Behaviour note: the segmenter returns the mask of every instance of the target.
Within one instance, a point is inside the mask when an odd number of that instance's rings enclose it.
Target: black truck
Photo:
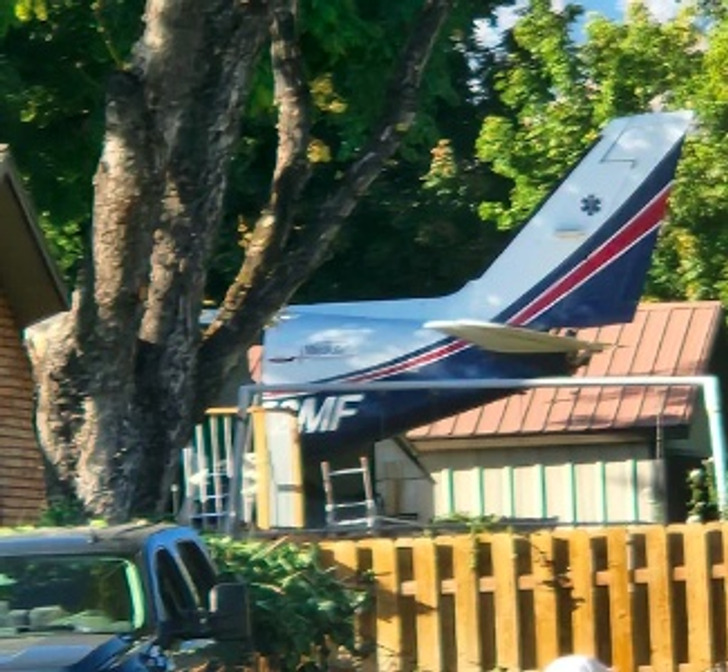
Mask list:
[[[239,666],[250,647],[250,628],[246,587],[236,581],[221,581],[200,536],[189,528],[163,524],[136,524],[123,526],[45,529],[0,534],[0,671],[146,672],[192,669],[220,669]]]

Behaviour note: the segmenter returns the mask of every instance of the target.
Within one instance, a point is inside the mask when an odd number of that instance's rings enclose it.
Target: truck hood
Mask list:
[[[83,672],[96,670],[113,656],[119,654],[129,647],[128,643],[116,635],[104,634],[65,634],[51,636],[45,635],[39,636],[29,635],[7,638],[0,638],[0,672],[12,671],[57,672]]]

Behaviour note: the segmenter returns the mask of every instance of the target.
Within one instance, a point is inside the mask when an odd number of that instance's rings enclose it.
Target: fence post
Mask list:
[[[618,672],[632,672],[635,668],[632,611],[632,594],[630,590],[630,579],[629,554],[632,550],[629,546],[629,536],[627,530],[623,528],[615,528],[607,530],[607,554],[609,570],[609,587],[610,621],[612,645],[612,667]]]

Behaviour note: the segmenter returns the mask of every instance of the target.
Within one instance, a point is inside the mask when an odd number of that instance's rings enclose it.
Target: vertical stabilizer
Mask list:
[[[608,124],[600,138],[576,167],[535,213],[510,244],[481,277],[450,297],[453,317],[492,320],[497,322],[542,329],[567,326],[580,327],[630,321],[640,298],[684,138],[691,123],[691,114],[686,112],[645,114],[617,119]]]

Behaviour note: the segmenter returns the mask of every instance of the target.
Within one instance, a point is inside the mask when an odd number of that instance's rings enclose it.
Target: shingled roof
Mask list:
[[[573,433],[653,427],[658,423],[664,427],[685,425],[689,422],[696,398],[694,389],[683,386],[659,387],[578,387],[578,378],[584,376],[702,375],[709,372],[709,364],[722,321],[722,308],[718,301],[671,303],[645,303],[640,305],[632,323],[580,330],[578,338],[614,345],[593,356],[589,364],[576,374],[574,388],[538,388],[505,398],[409,431],[407,437],[416,442],[432,439],[461,439],[485,436],[496,437],[558,433]]]

